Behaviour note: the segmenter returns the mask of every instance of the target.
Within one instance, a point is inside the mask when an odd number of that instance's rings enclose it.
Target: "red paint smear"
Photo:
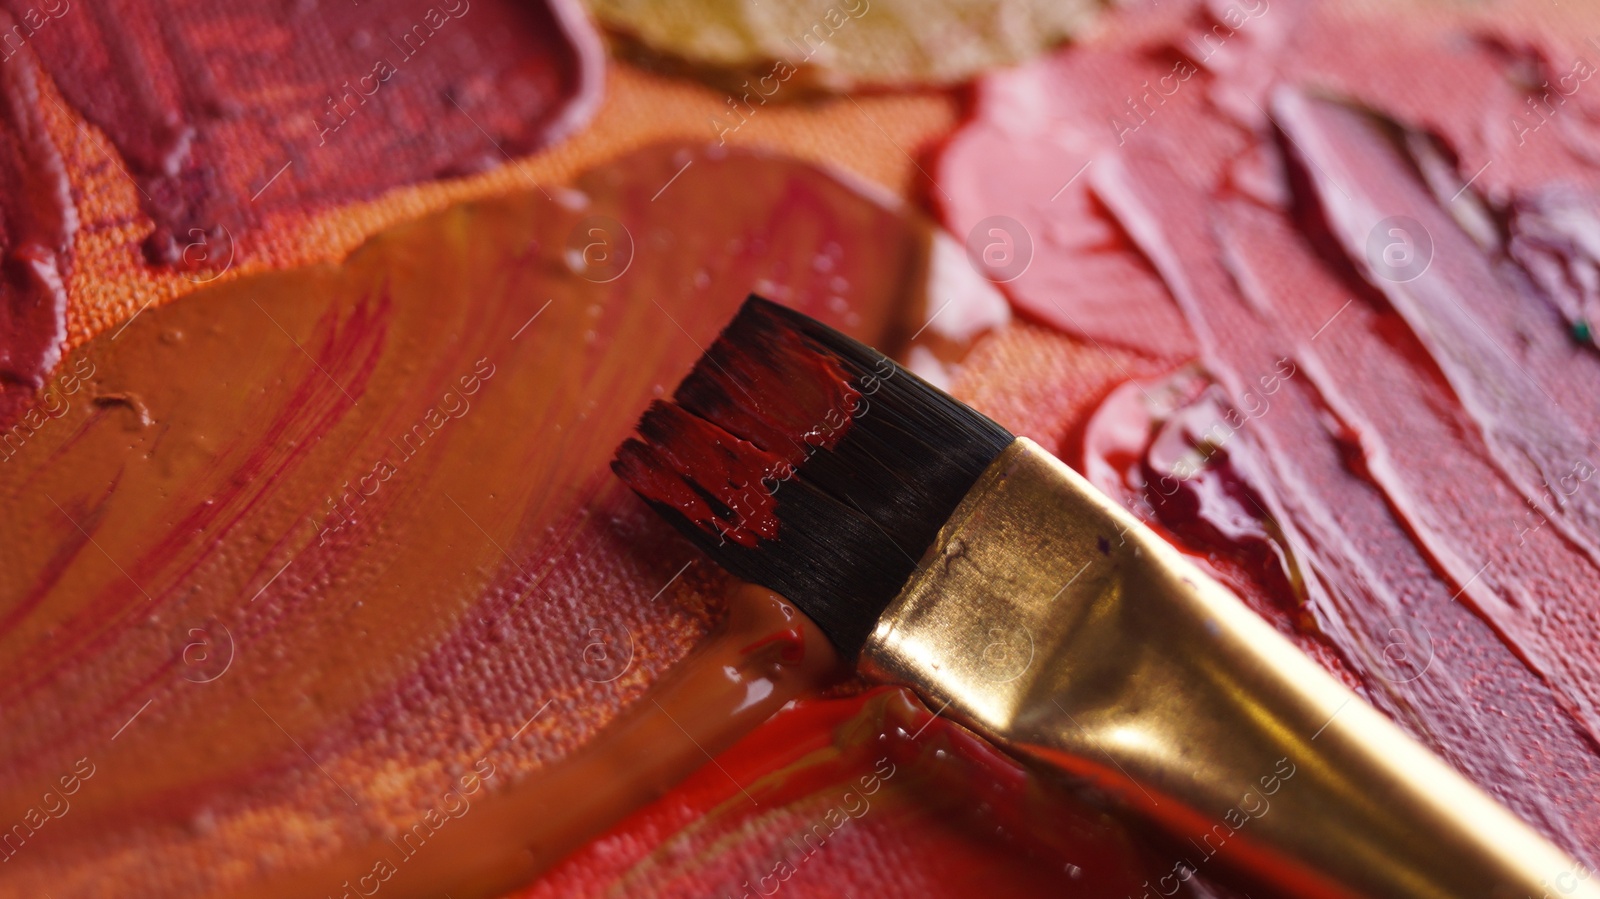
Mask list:
[[[600,44],[581,13],[569,0],[404,0],[400,2],[290,4],[282,16],[269,16],[251,2],[170,2],[156,12],[137,0],[69,4],[57,15],[47,15],[28,39],[68,102],[109,140],[157,227],[145,243],[148,256],[159,263],[209,267],[254,252],[248,234],[279,214],[303,213],[372,197],[394,186],[480,170],[551,143],[585,121],[598,100],[601,72]],[[9,2],[19,17],[34,3]]]
[[[1139,125],[1127,102],[1149,94],[1146,121],[1164,123],[1183,138],[1166,149],[1185,158],[1197,178],[1215,178],[1214,160],[1238,148],[1239,138],[1225,129],[1204,127],[1217,116],[1196,87],[1204,78],[1185,57],[1159,48],[1160,24],[1176,13],[1169,7],[1148,15],[1120,17],[1117,27],[1101,39],[1022,68],[992,74],[978,83],[975,119],[952,137],[936,163],[945,219],[956,234],[965,238],[993,216],[1011,217],[1025,229],[1033,246],[1033,258],[1024,273],[1002,285],[1020,311],[1039,321],[1103,344],[1179,362],[1195,351],[1186,324],[1172,304],[1160,280],[1088,189],[1096,160],[1131,139],[1158,140],[1151,125]],[[1157,92],[1164,77],[1172,91],[1170,96]]]
[[[1230,460],[1247,455],[1268,475],[1259,518],[1284,532],[1299,562],[1318,629],[1350,657],[1368,696],[1525,817],[1571,847],[1591,843],[1595,834],[1570,816],[1570,778],[1600,778],[1600,767],[1579,720],[1529,716],[1528,708],[1572,707],[1525,668],[1498,638],[1455,602],[1464,583],[1440,579],[1432,560],[1392,509],[1409,497],[1385,492],[1350,465],[1350,447],[1364,450],[1362,433],[1348,429],[1309,373],[1282,382],[1267,413],[1236,431],[1230,439]],[[1161,162],[1133,157],[1125,170],[1103,179],[1100,188],[1143,240],[1201,337],[1205,361],[1233,397],[1260,393],[1259,377],[1309,341],[1309,331],[1293,337],[1238,292],[1204,216],[1175,217],[1175,208],[1202,202],[1200,196],[1182,187]],[[1430,372],[1400,370],[1377,382],[1364,402],[1393,405],[1396,391],[1436,386]],[[1438,480],[1465,477],[1456,487],[1483,490],[1493,482],[1471,481],[1474,472],[1455,456],[1441,468],[1440,443],[1417,443],[1416,450],[1430,454]],[[1397,625],[1407,647],[1429,654],[1430,661],[1398,666],[1390,650]],[[1298,297],[1314,284],[1303,273],[1277,286]],[[1457,541],[1482,536],[1505,543],[1480,522],[1455,534]],[[1306,253],[1305,245],[1279,242],[1276,253]],[[1363,348],[1363,354],[1382,353],[1382,338]],[[1434,390],[1431,397],[1435,410],[1450,400]],[[1529,766],[1528,759],[1544,759],[1550,767]],[[1255,207],[1245,207],[1259,217],[1272,215]]]
[[[1281,122],[1307,162],[1307,174],[1320,209],[1352,266],[1362,270],[1413,332],[1480,430],[1495,462],[1532,507],[1527,529],[1512,529],[1520,544],[1546,520],[1592,560],[1600,560],[1600,491],[1580,489],[1596,471],[1592,435],[1600,425],[1592,387],[1600,384],[1600,357],[1573,339],[1554,305],[1526,289],[1524,280],[1470,238],[1424,188],[1399,150],[1356,111],[1286,91],[1276,98]],[[1386,262],[1368,246],[1375,231],[1381,247],[1400,239],[1394,217],[1404,215],[1419,225],[1428,241],[1415,251],[1427,250],[1438,264],[1411,281],[1385,276]]]
[[[575,854],[520,897],[646,892],[663,897],[772,895],[778,888],[800,895],[862,894],[937,897],[1053,895],[1068,887],[1074,895],[1115,896],[1138,893],[1142,869],[1156,864],[1133,847],[1113,819],[1072,797],[1046,790],[988,745],[927,711],[903,689],[881,689],[846,699],[803,701],[778,715],[658,802],[640,811]]]
[[[0,425],[11,425],[32,392],[23,388],[42,388],[47,373],[56,365],[65,336],[66,281],[77,216],[63,162],[45,124],[38,86],[38,61],[26,46],[13,51],[7,46],[0,70],[0,156],[0,262]],[[27,28],[0,10],[0,35]],[[0,450],[7,457],[16,449],[7,443]],[[18,425],[32,430],[43,418]]]
[[[1020,309],[1086,339],[1083,350],[1120,366],[1115,344],[1179,363],[1193,353],[1203,367],[1113,390],[1082,434],[1083,467],[1092,479],[1210,567],[1290,638],[1532,824],[1592,867],[1599,836],[1600,652],[1593,643],[1600,517],[1590,436],[1600,430],[1600,364],[1588,326],[1597,295],[1600,176],[1594,138],[1600,94],[1590,78],[1538,120],[1529,107],[1593,50],[1564,39],[1388,10],[1382,19],[1284,1],[1233,6],[1234,27],[1216,28],[1229,6],[1120,21],[1091,45],[984,80],[973,122],[955,138],[939,164],[947,217],[960,233],[984,215],[1013,214],[1039,244],[1063,246],[1006,288]],[[1383,261],[1384,218],[1406,216],[1428,235],[1432,261],[1420,278],[1394,278]],[[1184,60],[1199,67],[1170,97],[1144,97],[1144,82]],[[1113,295],[1068,284],[1071,265],[1123,274]],[[1400,122],[1398,129],[1366,114],[1362,106]]]

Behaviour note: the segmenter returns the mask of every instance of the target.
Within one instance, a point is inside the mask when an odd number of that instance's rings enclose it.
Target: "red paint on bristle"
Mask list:
[[[641,423],[641,431],[647,442],[629,441],[619,450],[617,471],[624,481],[646,498],[672,506],[706,532],[748,547],[754,547],[759,538],[774,539],[777,533],[776,499],[760,482],[784,471],[788,463],[781,457],[768,453],[673,404],[657,403]]]
[[[779,322],[746,319],[761,314],[759,307],[748,306],[697,365],[671,403],[654,403],[639,423],[640,440],[629,440],[619,451],[615,468],[620,478],[644,498],[673,507],[707,533],[749,548],[778,536],[775,487],[790,479],[816,449],[831,449],[845,436],[862,396],[838,358]]]

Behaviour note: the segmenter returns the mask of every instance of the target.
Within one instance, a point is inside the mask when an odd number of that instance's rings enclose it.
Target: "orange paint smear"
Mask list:
[[[72,352],[36,403],[46,420],[1,459],[0,690],[9,726],[0,764],[0,807],[29,809],[81,758],[94,768],[62,818],[26,828],[6,851],[7,883],[69,896],[117,883],[130,892],[234,895],[324,873],[339,876],[314,888],[335,895],[372,869],[366,850],[425,823],[428,840],[472,848],[478,861],[445,866],[450,850],[405,863],[434,872],[387,881],[389,895],[436,894],[446,882],[485,885],[529,874],[705,757],[689,745],[662,748],[676,729],[621,716],[649,712],[648,688],[689,655],[723,613],[725,582],[614,480],[606,464],[649,400],[680,379],[753,285],[867,340],[903,348],[936,311],[928,291],[967,298],[943,317],[955,323],[1004,309],[995,295],[936,274],[941,251],[931,226],[805,165],[749,153],[667,146],[643,150],[547,198],[536,193],[460,207],[372,239],[344,263],[233,281],[156,309]],[[713,753],[766,715],[807,678],[728,680],[712,665],[705,682],[656,696]],[[659,752],[633,785],[580,804],[557,767],[590,764]],[[749,654],[763,666],[816,672],[821,656],[780,642]],[[916,345],[956,351],[973,336],[937,322]],[[796,624],[742,630],[724,650],[737,653]],[[517,796],[556,797],[562,812],[532,814]],[[477,778],[469,816],[448,796]]]
[[[705,765],[709,754],[721,751],[803,692],[810,692],[842,673],[825,637],[790,605],[759,587],[737,587],[728,600],[729,616],[693,653],[653,683],[646,698],[622,713],[580,750],[513,784],[493,784],[480,807],[465,801],[463,783],[446,781],[440,790],[443,816],[424,813],[418,823],[393,835],[344,850],[339,857],[242,890],[240,896],[328,895],[353,899],[378,892],[423,896],[447,889],[465,895],[492,895],[528,882],[605,827]],[[551,721],[574,712],[573,708],[542,708],[529,725],[484,752],[489,768],[519,740],[539,738],[531,728],[549,715]],[[603,662],[591,645],[587,663]],[[744,788],[730,778],[735,794]]]

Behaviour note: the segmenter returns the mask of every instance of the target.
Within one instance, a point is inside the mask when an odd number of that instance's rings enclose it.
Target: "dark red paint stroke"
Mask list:
[[[155,262],[200,267],[252,253],[247,234],[277,215],[300,214],[378,195],[391,187],[480,170],[552,143],[586,121],[598,102],[604,59],[597,36],[573,0],[404,0],[381,3],[296,3],[274,16],[248,0],[171,0],[153,8],[141,0],[73,4],[35,30],[29,40],[67,101],[108,138],[141,191],[143,209],[157,224],[145,247]],[[19,16],[30,0],[6,0]]]
[[[66,291],[71,245],[79,222],[62,158],[46,127],[38,85],[38,60],[26,45],[14,50],[7,44],[0,66],[0,168],[0,426],[11,427],[35,388],[44,387],[45,377],[59,359],[65,337]],[[13,29],[23,27],[0,9],[0,34],[13,37]],[[0,442],[0,456],[8,460],[16,447]],[[26,421],[16,427],[35,429]]]
[[[1516,281],[1458,226],[1415,176],[1399,148],[1381,134],[1370,117],[1347,107],[1282,89],[1274,99],[1277,118],[1306,164],[1306,174],[1328,227],[1354,267],[1377,288],[1414,331],[1485,438],[1493,457],[1539,515],[1600,562],[1600,490],[1586,489],[1573,472],[1576,466],[1593,475],[1599,457],[1591,437],[1600,427],[1600,405],[1593,401],[1600,387],[1600,358],[1572,339],[1556,308]],[[1392,228],[1394,216],[1405,216],[1419,223],[1432,242],[1432,263],[1419,277],[1404,281],[1385,276],[1369,250],[1372,231]]]
[[[1319,620],[1336,640],[1365,662],[1367,695],[1465,773],[1573,852],[1596,845],[1595,815],[1573,809],[1576,798],[1597,796],[1600,769],[1581,723],[1553,711],[1571,705],[1507,655],[1496,635],[1454,599],[1452,586],[1441,581],[1392,510],[1396,500],[1350,469],[1347,447],[1361,439],[1305,376],[1285,382],[1270,412],[1248,425],[1234,437],[1240,450],[1250,447],[1270,473],[1275,492],[1273,519],[1284,528],[1297,555],[1327,585],[1319,601],[1329,605]],[[1097,171],[1096,188],[1151,259],[1199,335],[1206,364],[1235,397],[1255,387],[1257,373],[1297,350],[1297,341],[1276,324],[1270,310],[1239,294],[1203,210],[1213,205],[1205,194],[1183,184],[1164,161],[1130,153],[1124,163]],[[1433,666],[1422,675],[1386,678],[1384,661],[1393,626],[1416,624],[1431,638]]]

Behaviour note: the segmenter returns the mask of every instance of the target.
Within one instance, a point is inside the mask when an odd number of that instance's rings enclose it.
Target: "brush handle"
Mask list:
[[[1194,871],[1233,866],[1294,896],[1518,899],[1596,899],[1600,894],[1588,868],[1575,862],[1400,730],[1299,651],[1225,589],[1064,464],[1021,437],[986,472],[947,523],[927,560],[882,616],[862,652],[861,669],[883,680],[914,685],[934,709],[979,732],[1035,768],[1093,782],[1178,836],[1171,873],[1148,885],[1150,896],[1172,894]]]

